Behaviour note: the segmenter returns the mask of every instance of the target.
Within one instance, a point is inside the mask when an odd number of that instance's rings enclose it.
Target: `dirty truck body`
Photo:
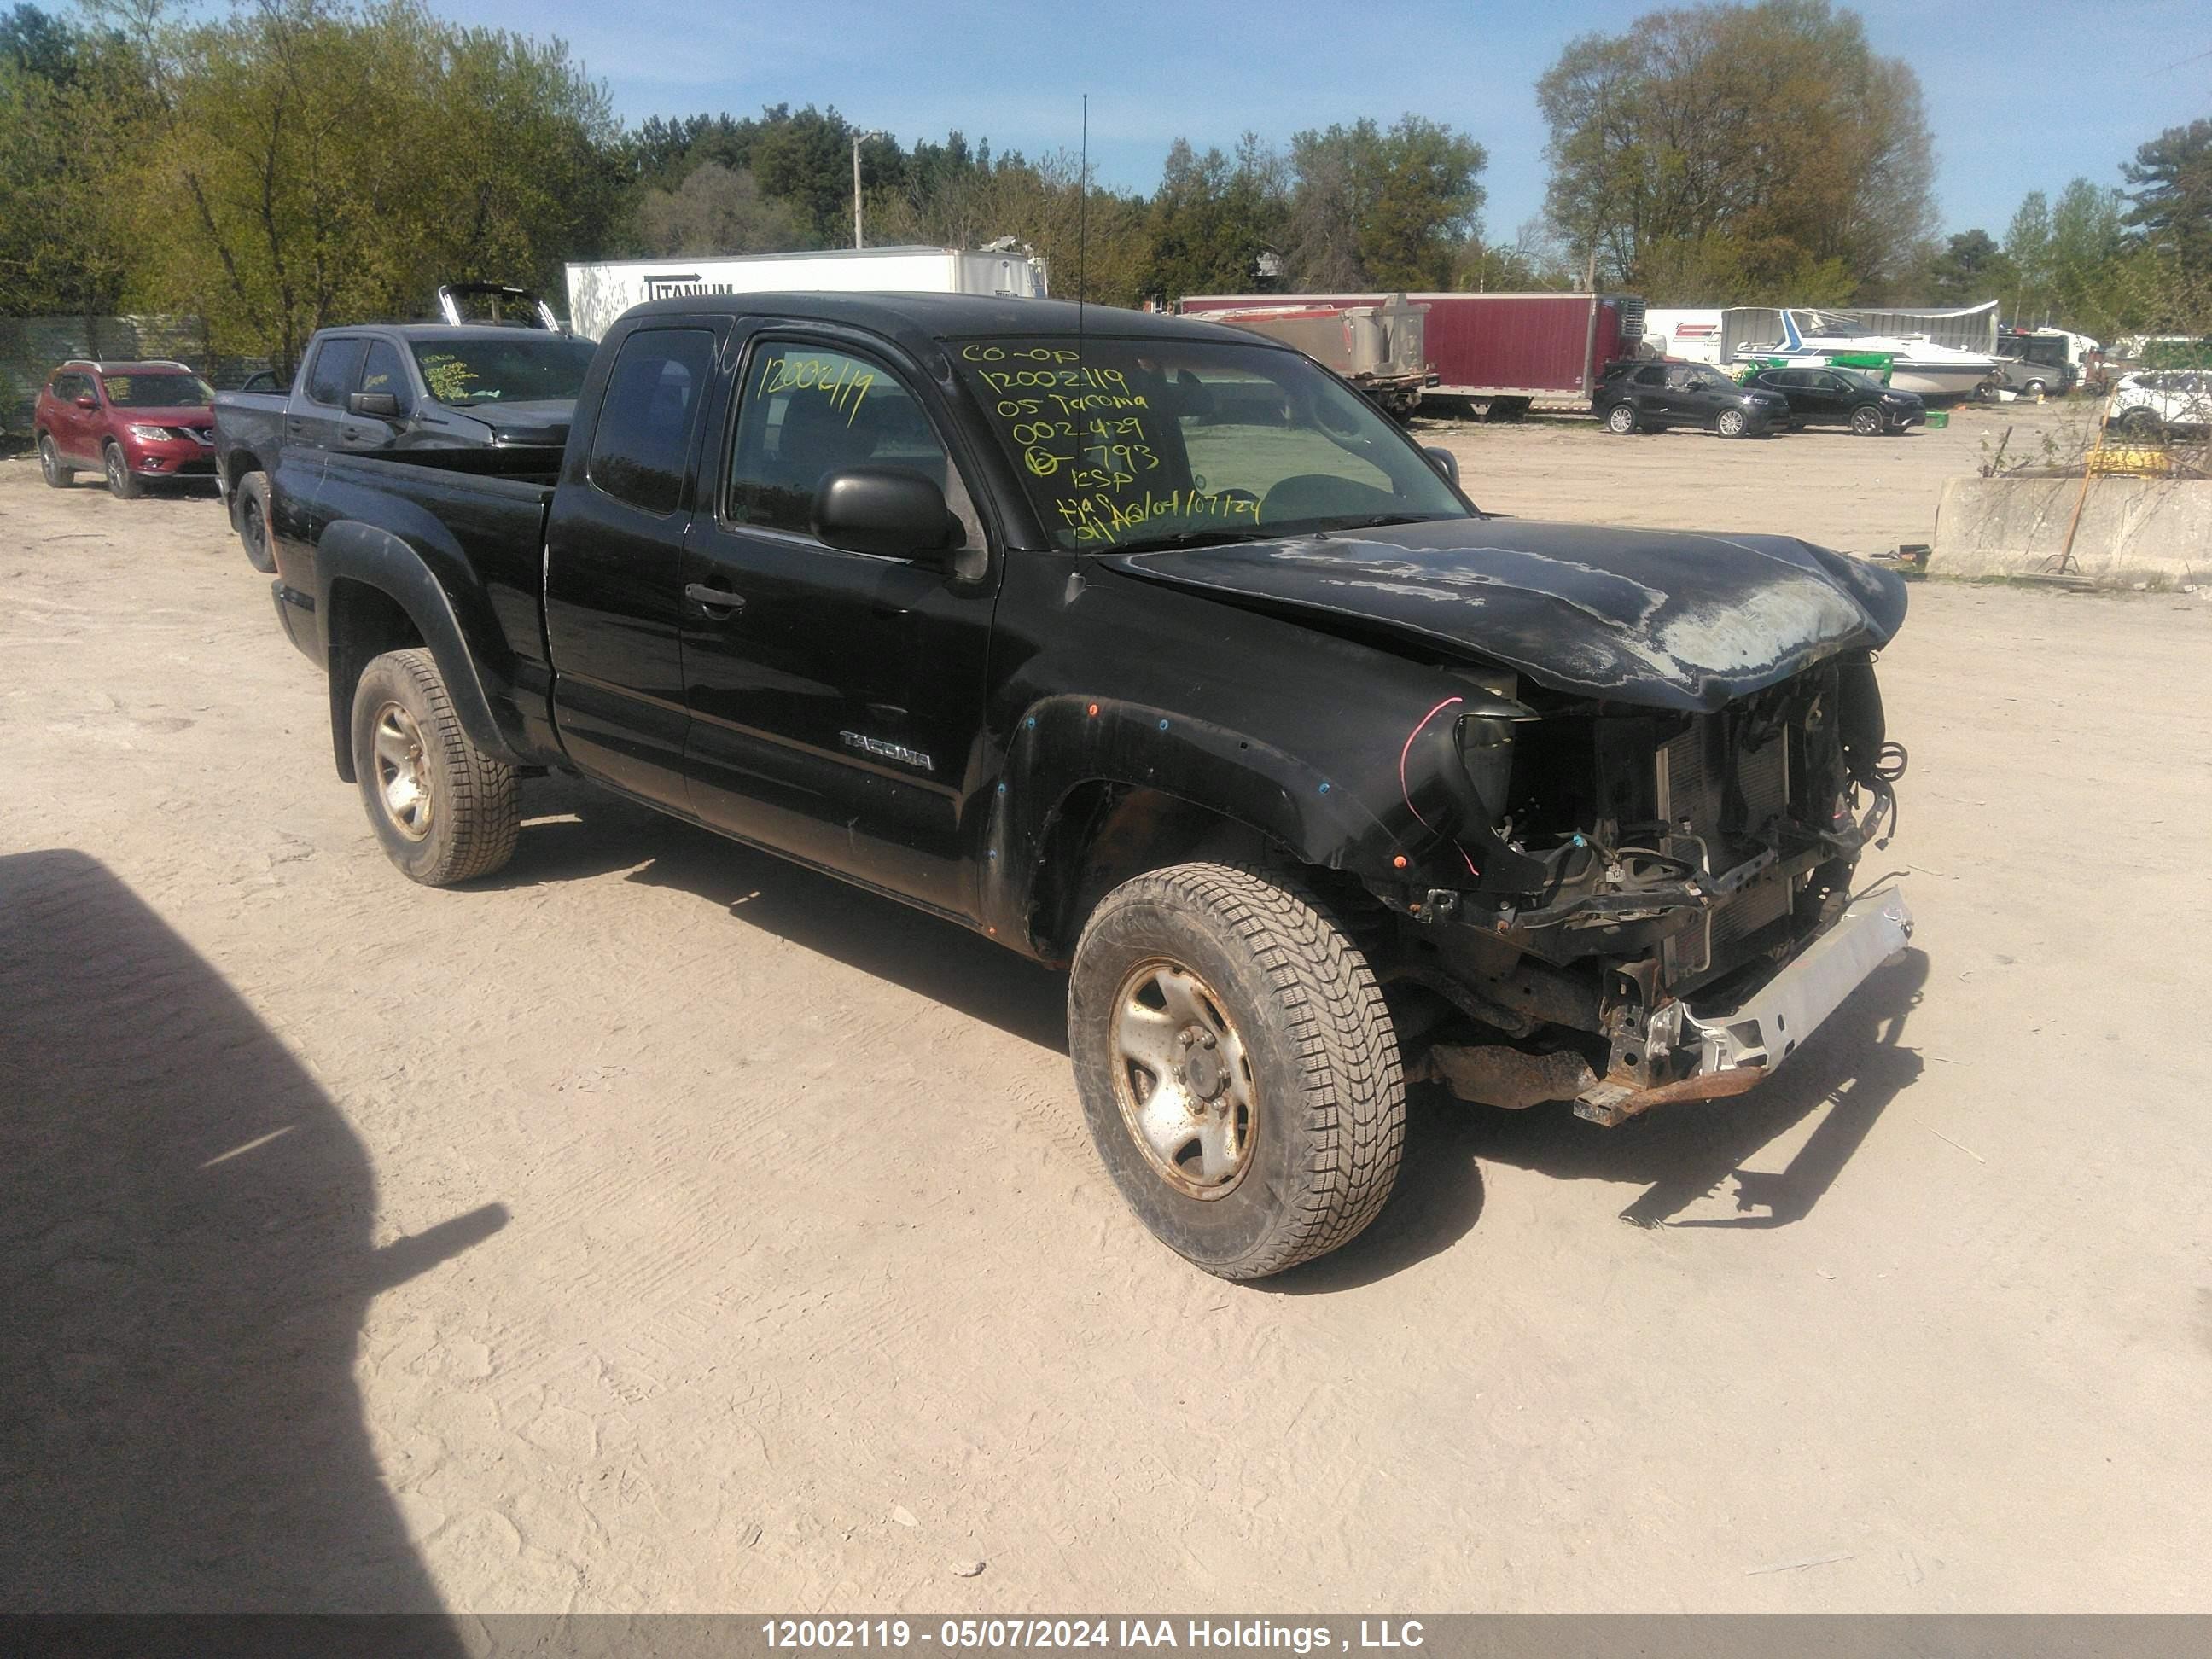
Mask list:
[[[1213,1273],[1253,1278],[1334,1249],[1371,1219],[1395,1175],[1407,1080],[1435,1076],[1466,1097],[1510,1108],[1559,1100],[1601,1124],[1756,1085],[1908,934],[1893,893],[1852,902],[1853,867],[1890,804],[1894,766],[1871,659],[1903,621],[1905,592],[1893,574],[1791,538],[1605,529],[1492,518],[1352,390],[1288,349],[1194,320],[958,296],[756,295],[664,301],[632,310],[600,343],[565,447],[374,456],[288,450],[272,483],[276,608],[289,637],[328,672],[333,751],[395,863],[434,885],[489,873],[514,847],[518,780],[556,769],[932,913],[1070,973],[1070,1048],[1093,1139],[1130,1204],[1164,1241]]]

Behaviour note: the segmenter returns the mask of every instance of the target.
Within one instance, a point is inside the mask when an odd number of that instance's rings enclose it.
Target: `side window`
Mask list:
[[[1655,365],[1638,371],[1634,378],[1636,384],[1650,386],[1660,386],[1665,385],[1667,380],[1667,372],[1663,367]]]
[[[368,345],[359,387],[361,392],[389,393],[398,399],[398,413],[404,416],[411,411],[413,400],[404,367],[396,349],[390,343],[378,339]]]
[[[635,331],[623,343],[608,381],[595,426],[586,477],[596,489],[649,514],[665,517],[679,506],[693,424],[706,387],[714,354],[714,335],[703,329],[656,329]]]
[[[1680,368],[1668,371],[1667,384],[1669,390],[1685,391],[1696,389],[1700,383],[1700,379],[1694,370]]]
[[[756,345],[746,368],[725,500],[725,515],[734,523],[802,534],[811,533],[812,505],[817,488],[827,474],[858,466],[896,467],[917,472],[939,486],[963,527],[966,546],[982,545],[981,526],[967,489],[924,409],[895,376],[877,362],[841,351],[769,339]]]
[[[306,380],[306,395],[314,403],[334,407],[342,406],[359,369],[365,342],[356,337],[326,340],[317,349]]]

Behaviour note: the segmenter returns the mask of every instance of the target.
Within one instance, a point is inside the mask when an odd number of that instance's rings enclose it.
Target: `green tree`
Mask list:
[[[1986,231],[1977,228],[1949,236],[1942,252],[1935,255],[1926,267],[1923,286],[1929,300],[1943,307],[1970,305],[2010,293],[2014,272],[2000,246]]]
[[[1932,220],[1933,152],[1917,78],[1905,63],[1874,54],[1857,15],[1818,0],[1764,0],[1754,5],[1711,4],[1644,15],[1620,35],[1590,34],[1572,41],[1538,84],[1538,101],[1550,131],[1547,211],[1563,241],[1595,257],[1606,276],[1667,303],[1775,301],[1838,301],[1893,286],[1916,264]]]
[[[1488,158],[1480,145],[1449,127],[1410,113],[1384,131],[1371,119],[1295,134],[1290,162],[1294,179],[1287,228],[1291,281],[1311,289],[1428,289],[1446,286],[1461,249],[1479,234],[1485,191],[1479,179]]]
[[[2048,199],[2042,191],[2032,191],[2023,199],[2008,225],[2002,251],[2014,278],[2008,307],[2016,319],[2039,319],[2049,309],[2051,295],[2051,223]]]
[[[766,199],[750,171],[733,169],[718,161],[710,161],[693,168],[675,191],[648,190],[637,210],[637,233],[646,252],[664,255],[714,255],[788,251],[799,246],[802,235],[797,214],[789,203]]]
[[[2135,160],[2121,167],[2132,204],[2125,222],[2139,230],[2148,247],[2172,261],[2180,274],[2198,280],[2212,278],[2212,119],[2198,119],[2184,127],[2169,129],[2138,148]]]
[[[1252,291],[1265,285],[1259,274],[1261,258],[1282,251],[1290,206],[1285,164],[1255,133],[1245,134],[1232,158],[1216,148],[1199,155],[1186,139],[1177,138],[1170,149],[1160,185],[1146,213],[1152,260],[1144,284],[1150,292],[1174,300],[1188,294]]]

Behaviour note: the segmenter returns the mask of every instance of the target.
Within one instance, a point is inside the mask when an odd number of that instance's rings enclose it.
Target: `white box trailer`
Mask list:
[[[908,246],[780,254],[653,258],[568,264],[566,270],[571,329],[579,337],[597,341],[629,307],[654,300],[681,295],[777,292],[927,292],[1046,297],[1046,262],[1032,255]]]

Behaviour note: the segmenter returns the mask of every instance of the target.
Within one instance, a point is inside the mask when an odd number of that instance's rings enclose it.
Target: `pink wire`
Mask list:
[[[1419,811],[1411,798],[1407,772],[1411,746],[1426,726],[1445,709],[1464,701],[1461,696],[1453,696],[1437,704],[1413,728],[1401,749],[1399,772],[1402,798],[1417,821],[1431,834],[1438,833]],[[1480,872],[1464,847],[1455,839],[1452,843],[1460,853],[1470,875],[1480,878]]]

